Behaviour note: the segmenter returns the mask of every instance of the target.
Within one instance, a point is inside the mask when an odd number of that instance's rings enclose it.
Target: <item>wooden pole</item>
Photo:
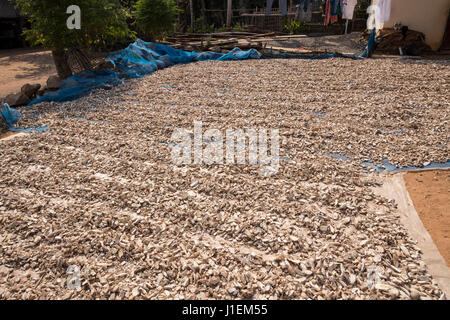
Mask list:
[[[194,23],[195,23],[194,19],[194,15],[193,0],[190,0],[189,5],[190,3],[190,8],[191,24],[191,32],[192,32],[196,31],[194,29]]]
[[[232,0],[227,0],[227,28],[229,28],[231,27],[232,17]]]

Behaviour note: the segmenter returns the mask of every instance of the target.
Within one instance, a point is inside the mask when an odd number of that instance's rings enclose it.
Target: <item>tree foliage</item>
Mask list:
[[[140,31],[154,39],[158,39],[165,33],[173,30],[178,12],[177,6],[174,0],[138,0],[136,6],[136,22]]]
[[[14,1],[23,14],[27,15],[31,25],[31,29],[25,31],[26,39],[30,41],[35,45],[40,45],[53,50],[62,50],[72,47],[90,48],[95,47],[101,47],[133,36],[128,27],[126,22],[127,14],[119,0],[41,0],[37,1],[33,0],[16,0]],[[67,29],[66,22],[69,16],[66,12],[67,8],[74,4],[78,5],[81,10],[81,29]]]

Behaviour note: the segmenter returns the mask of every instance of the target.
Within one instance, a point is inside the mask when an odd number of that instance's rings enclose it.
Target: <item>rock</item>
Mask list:
[[[95,70],[115,70],[115,65],[110,61],[106,61],[97,65],[94,69]]]
[[[50,76],[47,80],[47,88],[50,90],[57,90],[60,88],[62,81],[58,76],[54,75],[52,76]]]
[[[37,92],[41,87],[41,85],[39,84],[26,84],[22,86],[21,91],[24,95],[26,95],[29,99],[33,99],[35,96]]]
[[[10,106],[19,106],[28,104],[30,101],[30,99],[25,95],[21,92],[17,93],[8,95],[5,99],[5,103],[6,103]]]

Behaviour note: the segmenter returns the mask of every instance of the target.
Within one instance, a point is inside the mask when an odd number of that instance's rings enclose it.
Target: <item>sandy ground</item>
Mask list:
[[[267,46],[269,49],[272,45],[274,47],[295,48],[303,48],[318,51],[336,52],[350,54],[361,54],[367,44],[367,41],[362,41],[362,37],[360,32],[356,32],[346,35],[335,35],[315,37],[302,37],[291,39],[285,39],[268,42]]]
[[[368,159],[380,163],[384,157],[396,165],[422,165],[428,161],[447,161],[447,132],[450,66],[448,62],[425,61],[332,59],[328,60],[272,60],[205,62],[180,65],[161,70],[146,78],[131,80],[109,90],[100,90],[77,101],[62,103],[45,103],[25,108],[19,127],[48,124],[50,132],[32,134],[0,142],[3,153],[0,159],[0,297],[5,298],[196,299],[202,298],[307,299],[439,299],[443,294],[427,270],[419,249],[395,213],[395,204],[373,193],[372,187],[380,182],[360,162]],[[230,128],[278,128],[280,136],[280,168],[274,176],[260,175],[263,166],[246,164],[176,165],[171,161],[172,135],[177,127],[192,131],[194,120],[203,122],[203,130],[215,128],[222,132]],[[79,266],[82,280],[78,291],[68,287],[66,281],[73,278],[72,264]],[[329,157],[334,153],[345,154],[347,161]],[[206,148],[214,143],[207,139],[201,145]]]
[[[5,132],[0,132],[0,140],[3,139],[9,138],[19,133],[16,132],[8,131]]]
[[[411,172],[404,175],[407,188],[416,210],[425,226],[448,266],[450,266],[450,198],[449,194],[450,190],[450,170],[437,170],[435,171]]]
[[[50,51],[46,51],[39,49],[13,49],[11,50],[0,50],[0,73],[1,77],[0,86],[0,99],[11,93],[15,93],[19,92],[22,86],[27,83],[39,83],[41,86],[45,85],[47,78],[51,75],[56,73],[52,57]]]

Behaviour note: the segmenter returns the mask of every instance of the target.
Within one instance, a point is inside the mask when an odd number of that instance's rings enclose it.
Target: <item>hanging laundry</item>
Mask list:
[[[332,15],[331,13],[332,9],[332,5],[331,0],[326,0],[324,6],[324,17],[325,15],[324,24],[325,26],[336,22],[338,21],[338,16],[336,15]]]
[[[287,14],[287,0],[279,0],[279,4],[282,16],[286,16]],[[266,16],[270,15],[270,14],[273,4],[274,1],[272,0],[267,0],[266,12]]]
[[[339,8],[339,6],[340,0],[330,0],[331,4],[331,16],[336,16],[340,13]]]
[[[270,15],[273,4],[273,0],[267,0],[266,12],[266,16]]]
[[[299,0],[299,2],[297,6],[295,7],[302,9],[303,9],[304,12],[311,11],[311,0]]]
[[[356,0],[341,0],[342,15],[342,19],[352,20],[353,19],[354,11],[358,1]]]
[[[295,18],[297,21],[301,21],[310,22],[312,19],[312,9],[311,0],[299,0],[299,4],[295,6],[297,9]]]
[[[287,14],[288,8],[287,4],[287,0],[279,0],[280,2],[280,7],[282,16],[286,16]]]
[[[378,5],[379,10],[377,10],[377,13],[376,18],[378,23],[382,23],[381,24],[386,22],[389,21],[390,17],[391,9],[391,0],[379,0]]]

